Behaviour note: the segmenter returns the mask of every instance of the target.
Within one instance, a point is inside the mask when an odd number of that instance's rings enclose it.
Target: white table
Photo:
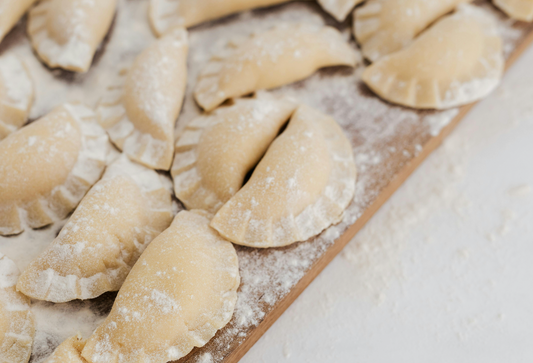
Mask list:
[[[417,171],[344,250],[295,302],[242,360],[242,363],[299,362],[416,363],[533,362],[533,198],[533,46],[522,57],[507,74],[501,86],[493,95],[476,106],[447,140]]]

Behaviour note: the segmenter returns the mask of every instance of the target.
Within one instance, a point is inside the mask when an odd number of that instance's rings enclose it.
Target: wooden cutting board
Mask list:
[[[341,223],[331,227],[316,238],[284,248],[260,250],[237,246],[242,282],[235,314],[231,322],[204,347],[193,351],[178,362],[236,363],[353,237],[428,155],[435,149],[469,111],[473,105],[441,112],[412,110],[392,105],[379,99],[359,80],[365,65],[360,65],[355,69],[336,67],[322,70],[308,79],[273,91],[277,94],[290,95],[334,117],[343,128],[352,144],[358,171],[356,194]],[[121,66],[129,62],[154,39],[147,21],[147,0],[120,0],[117,15],[111,30],[88,73],[80,74],[48,69],[42,65],[32,52],[26,33],[24,21],[15,28],[0,46],[0,54],[11,52],[18,54],[28,66],[36,87],[35,103],[31,113],[32,120],[38,118],[62,102],[80,100],[94,107],[102,91]],[[183,112],[178,121],[178,130],[199,112],[191,94],[198,72],[205,64],[211,54],[231,37],[245,35],[261,29],[266,29],[282,21],[301,21],[336,26],[356,48],[350,29],[351,19],[341,24],[323,12],[315,2],[296,1],[265,9],[242,13],[190,29],[189,84]],[[94,300],[61,304],[33,301],[33,309],[37,317],[37,330],[31,362],[40,363],[67,337],[80,331],[86,338],[111,309],[116,293],[108,293]],[[66,221],[62,221],[43,229],[26,231],[15,237],[0,237],[0,252],[10,256],[22,269],[51,242]],[[508,68],[533,40],[533,25],[511,21],[485,0],[478,0],[477,4],[495,15],[502,31]]]

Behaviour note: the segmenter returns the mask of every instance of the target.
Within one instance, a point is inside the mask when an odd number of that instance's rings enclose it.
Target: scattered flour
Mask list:
[[[197,361],[197,363],[213,363],[213,359],[211,354],[209,353],[205,353],[201,355]]]
[[[237,247],[242,281],[234,319],[194,358],[198,362],[218,362],[254,328],[283,299],[342,233],[357,220],[388,183],[391,176],[403,168],[427,141],[451,121],[457,111],[451,110],[446,113],[420,112],[390,105],[378,99],[359,81],[363,66],[353,69],[338,67],[323,70],[306,80],[277,89],[273,93],[291,96],[334,117],[344,129],[352,143],[359,173],[355,197],[341,222],[310,241],[279,249],[261,250]],[[130,61],[153,40],[146,17],[148,2],[139,0],[120,0],[118,14],[108,39],[97,54],[94,65],[88,73],[79,75],[56,70],[51,71],[42,65],[32,52],[22,23],[2,43],[2,53],[13,52],[22,58],[29,70],[36,86],[36,100],[30,114],[34,120],[62,102],[81,100],[93,107],[108,83],[125,62]],[[207,63],[211,55],[224,46],[229,38],[270,28],[281,21],[304,21],[314,24],[322,24],[331,20],[313,2],[295,2],[265,10],[246,12],[208,24],[196,27],[190,32],[189,83],[183,110],[177,125],[178,130],[201,112],[193,101],[191,91],[201,67]],[[388,234],[375,227],[363,232],[343,256],[357,265],[369,267],[366,277],[370,279],[364,288],[379,300],[392,279],[402,275],[402,268],[395,257],[403,251],[402,241],[408,238],[408,227],[420,223],[440,205],[439,197],[451,192],[446,186],[437,184],[427,194],[430,203],[414,203],[405,208],[391,212]],[[108,294],[90,301],[54,305],[35,301],[33,308],[37,321],[37,332],[34,347],[33,363],[41,363],[60,342],[80,331],[85,338],[99,325],[111,308],[114,294]],[[29,230],[18,236],[8,238],[0,237],[0,251],[14,260],[21,270],[55,238],[65,221],[40,230]],[[509,36],[505,38],[507,48],[512,49],[525,32],[511,28],[512,24],[501,24]],[[445,163],[440,167],[448,168],[450,173],[461,175],[463,163],[456,164]],[[339,28],[346,40],[351,38],[351,29],[345,24]]]
[[[516,213],[510,209],[504,209],[501,213],[502,217],[502,221],[500,225],[495,232],[491,232],[487,235],[487,239],[492,242],[494,242],[500,238],[506,236],[510,231],[512,227],[513,222],[517,217]]]
[[[417,189],[416,195],[410,195],[402,206],[389,208],[386,214],[379,217],[381,223],[371,223],[364,228],[344,250],[342,254],[347,260],[354,264],[357,273],[353,278],[356,282],[351,285],[354,295],[367,296],[373,299],[378,304],[383,302],[385,292],[393,281],[400,281],[405,278],[401,256],[412,236],[412,231],[427,221],[436,212],[446,207],[451,208],[461,196],[455,188],[462,180],[466,166],[466,161],[462,156],[468,151],[468,144],[445,141],[443,147],[435,152],[436,156],[427,162],[432,163],[433,173],[424,177],[426,183],[432,187]]]
[[[448,125],[453,118],[458,115],[459,111],[458,109],[450,109],[452,110],[447,110],[427,117],[426,119],[430,126],[430,133],[432,136],[436,136],[440,134],[441,130]]]
[[[510,189],[509,188],[508,194],[512,197],[518,198],[522,198],[527,197],[531,195],[533,190],[532,186],[528,184],[524,184],[524,185],[517,186]]]

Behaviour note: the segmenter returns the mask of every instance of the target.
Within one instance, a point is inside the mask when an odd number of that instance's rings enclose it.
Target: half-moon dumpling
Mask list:
[[[334,18],[340,22],[344,21],[350,12],[356,5],[360,3],[365,0],[318,0],[319,4],[321,5],[323,9],[333,16]]]
[[[0,43],[4,38],[29,8],[29,7],[38,0],[2,0],[0,3]]]
[[[118,291],[129,272],[143,251],[152,240],[170,225],[173,217],[170,192],[165,188],[156,172],[129,161],[127,157],[123,155],[109,167],[103,177],[86,195],[58,236],[44,252],[30,263],[19,279],[17,289],[32,298],[59,303],[79,299],[91,299],[109,291]]]
[[[213,113],[201,116],[191,121],[176,143],[176,152],[172,172],[176,195],[188,209],[203,209],[214,213],[240,189],[247,174],[258,162],[296,108],[296,103],[286,99],[276,99],[264,95],[256,98],[239,99],[231,106],[218,108]]]
[[[19,271],[15,263],[4,255],[0,253],[0,354],[0,362],[27,363],[30,358],[35,331],[35,327],[34,316],[30,309],[30,299],[22,294],[16,291],[15,286],[19,275]]]
[[[0,141],[4,138],[21,127],[27,120],[33,98],[33,85],[28,72],[24,65],[18,57],[13,55],[5,55],[0,58]]]
[[[226,0],[222,1],[218,0],[150,0],[150,6],[149,13],[151,25],[156,35],[161,36],[169,29],[176,26],[183,27],[190,27],[206,21],[223,17],[238,12],[255,8],[268,6],[290,1],[291,0]]]
[[[494,0],[494,4],[506,13],[509,17],[516,19],[529,22],[533,21],[533,0]]]
[[[382,98],[393,103],[420,109],[444,109],[470,103],[486,96],[497,86],[503,73],[504,63],[502,52],[502,43],[493,19],[482,10],[471,5],[462,5],[455,14],[445,17],[426,31],[407,48],[382,58],[367,68],[362,77],[365,83]]]
[[[70,337],[58,346],[52,354],[44,363],[87,363],[87,361],[81,357],[81,352],[85,345],[86,341],[78,334],[77,336]]]
[[[356,173],[352,149],[342,130],[333,119],[307,106],[301,106],[292,117],[287,128],[272,144],[244,187],[221,208],[210,224],[224,237],[234,243],[254,247],[277,247],[309,239],[341,219],[344,211],[354,195]]]
[[[187,32],[182,29],[175,29],[164,37],[155,42],[141,53],[135,60],[130,69],[122,72],[117,84],[110,86],[106,95],[99,104],[97,111],[100,123],[107,131],[114,144],[135,161],[154,169],[170,170],[174,149],[174,126],[182,105],[187,79],[187,59],[188,47]]]
[[[118,0],[41,0],[29,13],[28,32],[35,50],[41,59],[50,67],[59,67],[70,71],[85,72],[90,68],[95,52],[107,33],[112,22]]]
[[[354,33],[357,40],[361,45],[363,55],[371,61],[375,61],[383,56],[400,50],[412,42],[414,38],[430,24],[443,15],[453,10],[458,4],[467,2],[472,0],[369,0],[365,5],[357,9],[354,13]]]
[[[79,104],[66,104],[55,109],[44,117],[13,133],[0,142],[0,235],[18,234],[24,230],[25,224],[31,228],[39,228],[65,218],[76,206],[88,190],[100,177],[104,168],[109,145],[107,136],[102,128],[97,124],[95,115],[91,109]]]
[[[212,110],[228,99],[245,95],[261,89],[271,89],[306,78],[322,67],[340,65],[355,66],[358,60],[358,54],[343,38],[339,31],[331,27],[318,26],[307,24],[283,24],[263,33],[252,36],[248,39],[238,43],[230,42],[227,51],[213,57],[209,64],[202,71],[195,89],[195,97],[199,105],[207,111]]]
[[[151,243],[135,265],[120,290],[110,314],[88,340],[81,354],[90,363],[164,363],[184,357],[195,347],[203,346],[223,327],[230,321],[235,307],[240,280],[237,255],[233,245],[209,227],[209,218],[200,212],[183,211],[177,215],[171,226]]]

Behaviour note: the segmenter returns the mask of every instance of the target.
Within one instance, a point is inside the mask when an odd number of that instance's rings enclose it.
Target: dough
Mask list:
[[[205,214],[183,211],[177,215],[171,226],[152,242],[135,265],[118,294],[110,314],[91,336],[82,352],[82,356],[90,363],[164,363],[184,357],[195,347],[203,347],[217,332],[231,320],[237,298],[237,292],[240,282],[237,256],[233,245],[222,238],[208,226],[209,219]]]
[[[87,363],[87,361],[81,357],[81,352],[87,342],[79,335],[69,338],[59,345],[53,353],[44,363]]]
[[[218,0],[150,0],[150,7],[149,12],[150,22],[153,30],[157,36],[161,36],[169,29],[176,26],[183,27],[190,27],[206,21],[219,18],[245,10],[261,7],[265,7],[290,1],[291,0],[226,0],[222,1]]]
[[[346,19],[351,10],[358,4],[365,0],[318,0],[319,3],[325,11],[332,15],[337,21],[342,22]]]
[[[0,56],[0,141],[4,138],[21,127],[27,120],[30,109],[33,99],[33,85],[28,72],[24,65],[18,57],[10,54]]]
[[[15,285],[20,272],[14,262],[4,255],[0,253],[0,335],[1,339],[0,346],[0,362],[4,363],[27,363],[30,358],[35,331],[35,327],[34,316],[30,309],[30,299],[15,290]]]
[[[464,4],[452,15],[445,17],[426,31],[407,48],[382,58],[367,68],[362,77],[365,83],[382,98],[393,103],[420,109],[444,109],[470,103],[485,97],[499,84],[504,68],[504,61],[502,53],[502,43],[493,19],[481,9],[471,5]]]
[[[533,0],[493,0],[495,5],[505,12],[509,17],[516,19],[529,22],[533,21]]]
[[[85,72],[90,68],[95,52],[107,33],[112,22],[118,0],[42,0],[29,12],[28,27],[28,32],[33,46],[37,54],[48,66],[53,68],[57,67],[76,72]]]
[[[240,189],[247,174],[258,162],[296,108],[296,103],[286,99],[276,99],[267,95],[263,95],[256,98],[239,99],[231,106],[219,108],[212,113],[198,117],[189,124],[177,142],[172,173],[176,195],[188,209],[203,209],[214,213]]]
[[[453,10],[458,4],[468,2],[472,0],[369,0],[365,5],[357,9],[354,13],[354,33],[357,40],[361,45],[364,57],[371,61],[375,61],[386,55],[400,50],[411,43],[416,36],[428,26],[443,15]]]
[[[187,80],[187,57],[188,49],[187,32],[182,29],[175,29],[164,37],[155,42],[141,53],[135,60],[129,70],[122,71],[117,82],[109,87],[97,109],[100,124],[105,128],[114,144],[132,159],[152,169],[170,170],[174,149],[174,126],[181,109]]]
[[[59,303],[79,299],[91,299],[109,291],[118,291],[132,267],[149,243],[170,225],[173,217],[170,192],[165,188],[156,172],[129,161],[127,156],[123,155],[109,167],[103,177],[86,195],[58,236],[47,249],[30,264],[22,274],[17,284],[17,289],[32,298]]]
[[[352,148],[342,130],[333,119],[307,106],[300,106],[289,123],[287,128],[272,144],[244,187],[221,208],[210,223],[223,237],[237,244],[253,247],[277,247],[309,239],[331,225],[338,222],[354,196],[356,173]]]
[[[199,105],[207,111],[212,110],[228,99],[249,94],[257,90],[274,88],[306,78],[322,67],[341,65],[355,66],[358,60],[358,54],[344,39],[342,35],[335,29],[331,27],[316,26],[308,24],[282,24],[268,31],[255,35],[242,41],[229,43],[227,52],[215,55],[207,66],[202,71],[195,89],[195,97]]]
[[[107,135],[97,123],[93,111],[81,104],[66,104],[55,109],[46,116],[10,135],[0,142],[0,205],[0,235],[9,235],[21,233],[26,225],[32,228],[39,228],[65,218],[76,206],[88,190],[100,177],[104,168],[109,145]]]
[[[0,43],[29,8],[33,4],[38,0],[2,0],[0,3]]]

